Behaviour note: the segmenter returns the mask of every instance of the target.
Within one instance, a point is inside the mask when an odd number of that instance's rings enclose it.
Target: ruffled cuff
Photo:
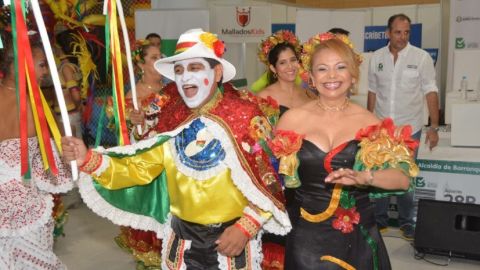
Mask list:
[[[292,131],[278,130],[275,132],[275,136],[269,143],[270,148],[275,156],[279,159],[279,173],[284,175],[284,185],[289,188],[298,188],[301,184],[297,171],[300,163],[297,157],[297,153],[301,147],[304,135],[300,135]]]
[[[103,158],[101,154],[90,149],[87,153],[85,159],[84,163],[79,167],[80,171],[84,172],[88,174],[92,174],[94,172],[101,166]]]
[[[357,171],[364,171],[368,170],[373,171],[392,168],[401,170],[405,174],[411,179],[408,191],[400,190],[385,190],[377,188],[372,188],[370,194],[370,198],[379,198],[394,195],[400,195],[413,189],[414,185],[414,178],[419,174],[419,169],[414,160],[414,151],[418,146],[418,142],[411,137],[412,130],[410,126],[405,126],[395,127],[391,118],[387,118],[378,125],[373,125],[361,130],[357,134],[356,139],[360,141],[360,150],[358,151],[353,169]]]
[[[265,212],[253,206],[246,206],[243,212],[243,216],[233,225],[239,229],[250,239],[254,238],[263,225],[267,220],[271,218],[272,214],[268,212]]]

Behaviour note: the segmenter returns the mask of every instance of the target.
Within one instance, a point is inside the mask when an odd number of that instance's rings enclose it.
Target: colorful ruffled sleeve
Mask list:
[[[159,136],[134,145],[112,148],[107,151],[100,149],[99,151],[90,149],[88,152],[85,161],[80,167],[81,171],[90,175],[97,182],[105,188],[111,190],[115,190],[140,185],[147,185],[156,179],[164,171],[163,158],[164,149],[162,144],[170,138],[169,136]]]
[[[392,119],[388,118],[383,120],[380,124],[367,127],[358,132],[356,138],[359,141],[360,149],[357,154],[353,169],[357,171],[373,171],[383,169],[394,168],[399,169],[411,178],[409,191],[413,189],[414,185],[414,178],[419,174],[419,169],[414,160],[414,151],[418,146],[418,142],[411,137],[412,130],[410,126],[395,127]],[[397,195],[402,194],[406,191],[388,190],[373,188],[370,193],[370,198],[379,198],[391,195]]]
[[[292,131],[281,130],[277,130],[273,139],[269,142],[269,146],[274,156],[280,160],[279,169],[279,174],[284,175],[284,185],[289,188],[298,188],[301,184],[297,170],[300,163],[297,157],[297,152],[300,150],[304,136],[305,135],[300,135]]]

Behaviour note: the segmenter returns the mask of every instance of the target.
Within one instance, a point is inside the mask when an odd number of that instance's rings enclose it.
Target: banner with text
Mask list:
[[[217,33],[220,38],[226,42],[235,43],[244,43],[242,42],[256,43],[260,42],[271,34],[271,6],[218,6],[214,8],[214,20],[212,32]]]
[[[420,174],[417,178],[415,194],[416,200],[421,199],[429,199],[455,202],[480,204],[480,163],[472,162],[429,160],[424,160],[418,159],[418,163],[420,170]]]
[[[388,44],[388,39],[386,33],[387,26],[383,25],[381,26],[366,26],[364,34],[364,52],[374,51],[383,47]],[[410,43],[415,46],[421,48],[422,40],[422,24],[412,24],[411,27],[410,39]]]
[[[418,204],[418,200],[423,199],[437,200],[462,203],[480,204],[480,163],[476,162],[449,161],[441,160],[428,160],[418,159],[417,163],[420,169],[420,174],[415,178],[416,187],[414,193],[414,217],[416,217],[417,208]],[[388,211],[389,221],[389,225],[394,226],[398,226],[398,208],[396,202],[396,197],[391,197]]]

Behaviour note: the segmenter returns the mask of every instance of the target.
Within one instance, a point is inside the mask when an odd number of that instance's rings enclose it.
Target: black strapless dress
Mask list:
[[[281,117],[285,112],[289,110],[289,108],[285,106],[281,105],[279,105],[279,108],[280,112],[279,117]]]
[[[324,180],[330,171],[342,168],[352,168],[358,148],[358,141],[353,140],[343,144],[326,153],[307,140],[304,140],[298,155],[300,161],[299,174],[302,185],[296,189],[293,204],[288,208],[293,228],[287,237],[285,269],[289,270],[328,269],[387,270],[391,269],[388,254],[375,222],[374,213],[374,206],[368,198],[368,190],[354,187],[343,187],[356,201],[356,210],[360,215],[359,224],[353,226],[353,231],[345,233],[332,227],[332,223],[337,217],[332,215],[320,222],[309,222],[300,215],[300,207],[310,214],[318,214],[327,210],[335,193],[333,184],[325,184]]]

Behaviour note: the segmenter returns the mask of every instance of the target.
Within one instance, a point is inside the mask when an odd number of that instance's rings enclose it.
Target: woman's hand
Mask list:
[[[86,155],[88,150],[84,143],[81,139],[74,137],[68,137],[66,136],[61,139],[63,159],[67,162],[73,161],[73,160],[77,161],[77,165],[80,166],[84,163]]]
[[[353,169],[347,169],[341,168],[337,170],[330,173],[325,179],[326,183],[340,184],[349,186],[356,185],[371,185],[371,181],[373,177],[370,171],[360,171],[362,172],[351,170]]]
[[[145,117],[145,115],[143,111],[139,110],[132,110],[130,114],[130,120],[133,125],[143,125]]]

